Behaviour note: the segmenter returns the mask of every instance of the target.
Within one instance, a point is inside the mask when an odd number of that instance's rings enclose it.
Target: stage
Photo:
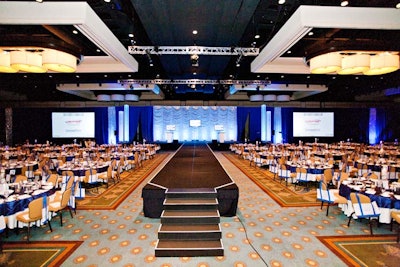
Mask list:
[[[145,185],[142,192],[144,216],[152,218],[159,218],[163,210],[163,202],[165,198],[165,191],[169,188],[215,188],[218,193],[218,208],[221,216],[235,216],[239,197],[239,191],[237,186],[227,174],[210,149],[205,143],[184,143],[178,150],[174,156],[154,178]]]

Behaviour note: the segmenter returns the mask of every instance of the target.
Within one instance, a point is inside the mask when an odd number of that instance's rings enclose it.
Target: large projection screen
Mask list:
[[[293,112],[293,137],[334,137],[334,112]]]
[[[94,112],[52,112],[52,138],[95,138],[95,116]]]

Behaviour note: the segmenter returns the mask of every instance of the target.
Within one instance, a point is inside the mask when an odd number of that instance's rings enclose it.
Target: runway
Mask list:
[[[163,209],[163,202],[165,198],[165,190],[169,188],[216,188],[218,193],[219,209],[221,216],[235,216],[239,194],[237,186],[227,174],[210,149],[205,143],[199,143],[187,143],[181,146],[174,156],[164,167],[142,190],[142,196],[144,201],[143,206],[144,212],[146,217],[156,218],[160,216]]]

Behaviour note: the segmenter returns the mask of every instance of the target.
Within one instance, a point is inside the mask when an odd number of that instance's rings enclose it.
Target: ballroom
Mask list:
[[[0,1],[0,266],[258,266],[397,266],[400,244],[400,106],[400,2],[396,0],[385,1],[337,0],[244,0],[198,1],[90,0],[86,1],[26,0],[22,1]]]

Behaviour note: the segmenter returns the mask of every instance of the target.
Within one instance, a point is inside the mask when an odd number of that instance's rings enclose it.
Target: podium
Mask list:
[[[166,134],[166,142],[168,143],[172,143],[173,141],[173,131],[167,131]]]
[[[225,133],[221,131],[221,132],[218,133],[218,137],[219,143],[224,143],[225,137]]]

